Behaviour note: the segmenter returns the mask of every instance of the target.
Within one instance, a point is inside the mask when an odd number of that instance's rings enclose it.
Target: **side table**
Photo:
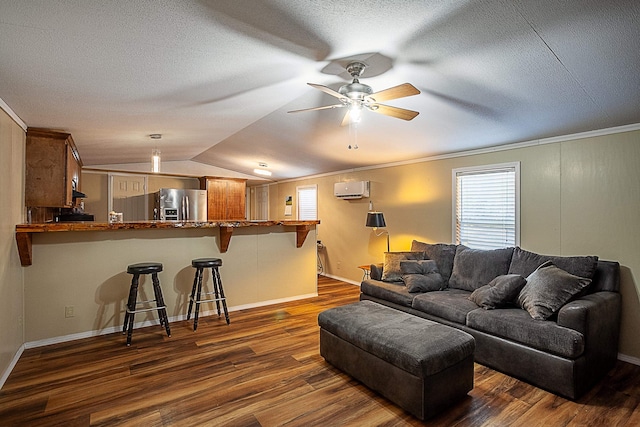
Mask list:
[[[369,279],[370,277],[370,264],[366,264],[368,265],[361,265],[357,267],[361,269],[363,270],[363,281]]]

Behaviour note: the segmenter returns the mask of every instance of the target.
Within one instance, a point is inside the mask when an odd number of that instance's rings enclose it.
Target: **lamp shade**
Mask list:
[[[386,227],[384,216],[382,212],[368,212],[367,215],[366,226],[369,227],[381,228]]]

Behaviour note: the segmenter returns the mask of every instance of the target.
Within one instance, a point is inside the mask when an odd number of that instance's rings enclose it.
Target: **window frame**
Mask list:
[[[299,220],[318,220],[318,187],[316,183],[312,185],[308,185],[296,186],[296,218]],[[306,218],[304,219],[300,218],[300,191],[308,190],[313,189],[315,193],[315,218]]]
[[[515,198],[514,202],[515,206],[515,220],[514,241],[513,246],[520,246],[520,228],[521,224],[520,213],[520,162],[506,162],[508,163],[491,164],[478,166],[464,167],[452,169],[452,242],[455,244],[460,244],[457,233],[458,228],[457,207],[458,194],[457,193],[457,179],[459,175],[463,175],[484,174],[494,172],[499,172],[512,169],[515,173],[514,187],[515,185]]]

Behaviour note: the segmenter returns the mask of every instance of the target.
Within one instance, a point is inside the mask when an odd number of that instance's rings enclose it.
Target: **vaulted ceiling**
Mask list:
[[[501,1],[387,0],[351,1],[307,0],[81,0],[0,0],[0,98],[29,126],[61,129],[72,133],[85,167],[147,168],[152,148],[161,149],[165,168],[175,173],[250,176],[261,161],[268,164],[275,180],[299,177],[636,123],[640,123],[640,2],[633,0],[507,0]],[[351,79],[343,67],[354,58],[368,65],[360,81],[379,91],[408,81],[421,91],[419,95],[388,101],[387,105],[419,111],[417,118],[407,121],[366,111],[358,127],[340,126],[345,109],[331,109],[291,114],[290,110],[336,104],[336,99],[306,84],[317,83],[336,90]],[[160,141],[149,140],[153,133],[163,134]]]

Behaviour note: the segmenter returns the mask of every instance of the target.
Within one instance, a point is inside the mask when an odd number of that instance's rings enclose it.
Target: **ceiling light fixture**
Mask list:
[[[156,149],[155,148],[152,152],[151,162],[152,166],[152,172],[154,173],[158,173],[160,172],[161,160],[161,154],[160,150]]]
[[[154,173],[159,173],[161,166],[161,151],[156,148],[152,149],[151,164],[151,171]],[[159,140],[163,137],[161,134],[150,134],[149,137],[153,140]]]
[[[252,171],[256,174],[264,176],[271,176],[272,174],[272,172],[265,169],[261,169],[257,168]],[[257,165],[261,168],[267,168],[268,166],[266,163],[262,162],[261,162]]]

